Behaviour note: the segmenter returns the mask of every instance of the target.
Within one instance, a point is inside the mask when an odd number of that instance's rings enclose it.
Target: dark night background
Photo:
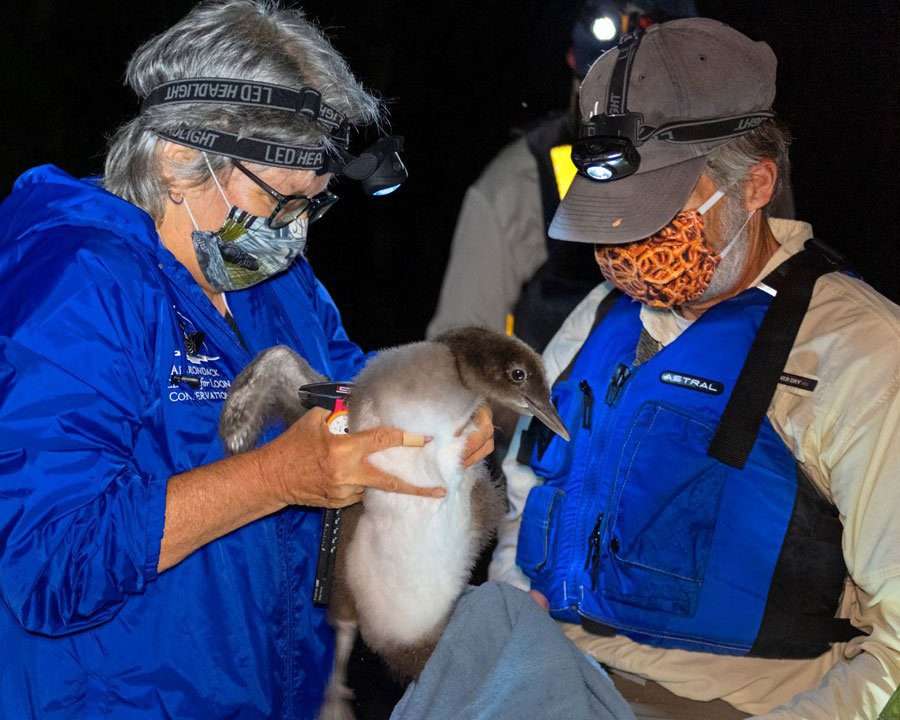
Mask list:
[[[312,0],[302,5],[324,28],[364,82],[389,102],[393,129],[406,137],[410,181],[392,197],[369,200],[354,186],[341,187],[342,204],[311,232],[310,259],[342,309],[349,334],[367,349],[420,338],[435,306],[455,220],[466,187],[519,127],[568,102],[569,74],[564,61],[576,0],[482,0],[478,3],[386,0],[379,2],[327,2]],[[812,221],[817,235],[846,252],[866,279],[895,301],[900,299],[900,184],[896,170],[900,164],[900,4],[895,0],[859,2],[794,2],[782,0],[697,0],[702,14],[726,21],[753,38],[768,41],[780,60],[776,108],[794,131],[793,172],[798,217]],[[137,102],[121,82],[127,58],[142,41],[173,23],[194,4],[189,0],[142,3],[33,1],[18,5],[15,21],[2,24],[3,71],[0,87],[4,98],[0,194],[5,195],[17,175],[30,166],[50,161],[77,175],[99,172],[107,134],[136,111]]]
[[[350,335],[367,349],[421,338],[436,303],[457,212],[465,190],[515,130],[568,103],[570,75],[564,61],[577,0],[482,0],[477,3],[393,0],[329,2],[310,0],[303,7],[318,20],[364,82],[389,102],[394,132],[406,136],[410,181],[390,198],[367,199],[356,186],[341,187],[342,204],[312,230],[309,253],[318,274],[334,295]],[[779,59],[778,111],[794,132],[793,181],[798,217],[812,222],[818,236],[845,252],[868,281],[893,300],[900,300],[900,184],[896,170],[900,164],[900,1],[839,2],[775,0],[696,0],[701,11],[771,45]],[[178,20],[194,3],[190,0],[172,0],[142,3],[35,1],[21,3],[0,29],[3,98],[0,197],[6,194],[17,175],[32,165],[50,162],[80,176],[101,170],[106,135],[136,112],[137,101],[121,83],[126,62],[138,44]],[[387,714],[390,701],[380,689],[367,716]]]

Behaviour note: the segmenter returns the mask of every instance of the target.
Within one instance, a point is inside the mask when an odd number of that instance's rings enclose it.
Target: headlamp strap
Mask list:
[[[652,138],[674,143],[695,143],[728,139],[747,133],[775,115],[773,111],[759,111],[722,118],[672,122],[656,128],[642,125],[643,116],[639,113],[630,113],[627,108],[627,96],[634,59],[644,31],[639,29],[623,37],[617,48],[618,53],[607,92],[606,112],[599,114],[595,105],[594,116],[580,128],[579,137],[624,137],[629,139],[637,147]]]
[[[289,145],[256,138],[244,137],[218,130],[184,127],[171,132],[155,130],[155,134],[169,141],[196,149],[265,165],[298,169],[314,170],[320,174],[333,170],[333,160],[322,146],[303,146]]]
[[[335,146],[332,153],[324,145],[289,145],[259,138],[244,137],[221,130],[198,127],[182,126],[171,131],[153,130],[159,137],[186,146],[260,164],[295,169],[315,170],[319,175],[328,172],[340,173],[356,180],[367,180],[390,155],[400,153],[403,138],[393,137],[382,138],[358,156],[349,153],[351,124],[344,115],[322,101],[319,91],[309,87],[296,89],[269,83],[221,78],[192,78],[165,83],[153,89],[143,101],[142,109],[169,103],[202,103],[246,105],[301,114],[325,130]],[[398,156],[395,160],[403,167]]]
[[[153,89],[143,100],[142,109],[164,104],[181,103],[207,103],[247,105],[299,113],[319,125],[330,134],[340,136],[343,132],[347,117],[321,100],[321,94],[313,88],[303,87],[296,89],[264,82],[214,78],[194,78],[167,82]]]
[[[644,30],[638,29],[631,33],[625,35],[618,45],[618,55],[613,70],[607,93],[606,116],[627,115],[627,96],[631,73],[632,64]]]
[[[657,128],[645,127],[641,128],[640,137],[640,144],[654,138],[675,143],[694,143],[732,138],[746,133],[754,129],[767,120],[775,117],[775,113],[771,111],[758,111],[724,118],[705,119],[690,121],[668,123]]]

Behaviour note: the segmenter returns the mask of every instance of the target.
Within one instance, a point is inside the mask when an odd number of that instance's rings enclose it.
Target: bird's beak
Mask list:
[[[548,428],[568,442],[570,439],[570,435],[554,407],[549,400],[539,403],[524,395],[523,399],[531,412]]]

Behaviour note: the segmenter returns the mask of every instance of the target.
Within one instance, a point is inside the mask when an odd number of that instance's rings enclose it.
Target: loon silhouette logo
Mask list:
[[[201,352],[206,349],[206,334],[198,330],[189,318],[173,307],[175,311],[183,338],[185,353],[185,357],[187,361],[193,364],[199,364],[213,362],[221,359],[220,355],[211,355]]]
[[[687,374],[670,371],[664,371],[660,376],[660,380],[664,383],[678,386],[712,395],[720,395],[724,390],[724,386],[721,382]]]

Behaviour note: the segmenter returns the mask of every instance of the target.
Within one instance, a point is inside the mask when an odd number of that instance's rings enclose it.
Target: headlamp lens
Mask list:
[[[640,155],[629,138],[621,137],[594,136],[578,140],[573,146],[572,159],[581,174],[595,181],[604,182],[620,179],[634,174],[640,166]]]
[[[382,147],[384,151],[378,153],[378,163],[375,169],[369,176],[362,179],[361,184],[364,192],[372,196],[382,196],[390,194],[399,188],[408,177],[408,173],[399,153],[399,147],[395,145],[389,145],[385,143]]]
[[[604,165],[588,166],[585,171],[590,178],[600,181],[605,181],[611,179],[614,175],[613,171]]]

